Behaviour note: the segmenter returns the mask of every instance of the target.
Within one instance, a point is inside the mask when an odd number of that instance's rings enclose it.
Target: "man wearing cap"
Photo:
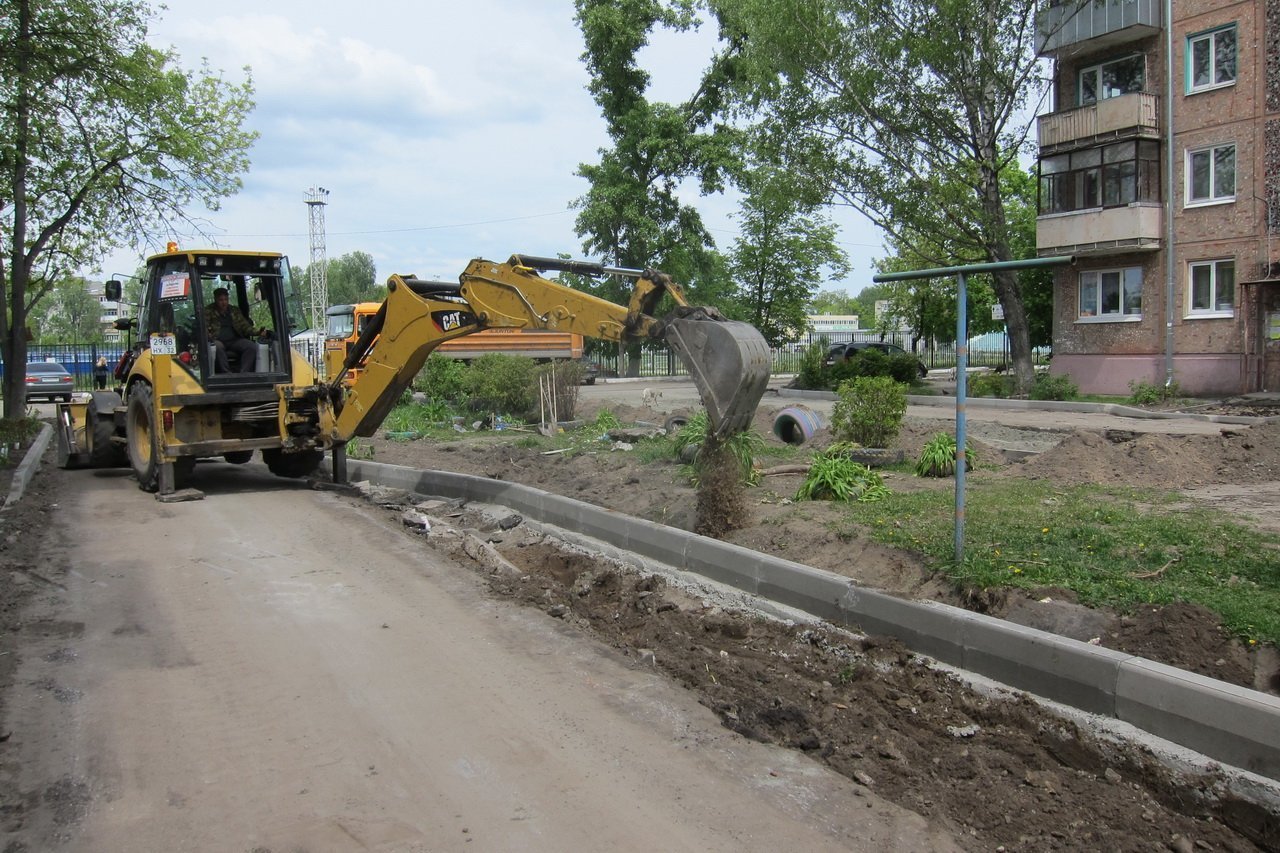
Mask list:
[[[265,330],[255,330],[247,318],[235,307],[231,305],[227,288],[220,287],[213,290],[214,302],[206,307],[206,324],[211,340],[215,347],[215,368],[217,373],[231,373],[228,352],[237,353],[239,358],[238,367],[241,373],[253,372],[256,366],[257,346],[250,338],[263,334]]]

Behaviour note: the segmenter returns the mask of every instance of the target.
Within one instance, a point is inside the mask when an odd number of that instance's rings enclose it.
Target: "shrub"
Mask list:
[[[1012,390],[1012,377],[993,373],[976,375],[967,380],[967,388],[969,396],[982,397],[1008,398]]]
[[[954,475],[957,452],[957,444],[955,436],[949,433],[939,432],[925,444],[915,467],[916,476],[945,477]],[[966,471],[971,470],[975,462],[976,456],[966,440]]]
[[[438,353],[431,353],[422,368],[414,379],[412,386],[413,390],[425,394],[429,399],[447,401],[451,403],[459,403],[463,398],[468,366],[462,362]]]
[[[825,339],[820,340],[809,344],[801,353],[799,368],[796,380],[796,387],[803,389],[826,389],[827,381],[824,375],[824,363],[828,346]]]
[[[465,374],[463,392],[470,410],[477,413],[506,414],[523,419],[537,412],[537,384],[535,376],[537,365],[531,358],[497,353],[487,353],[472,362]]]
[[[1033,383],[1029,396],[1034,400],[1053,400],[1064,401],[1077,399],[1079,395],[1079,388],[1068,375],[1037,374]]]
[[[1130,391],[1128,402],[1135,405],[1157,405],[1167,402],[1180,396],[1180,391],[1177,381],[1171,381],[1168,386],[1154,384],[1144,380],[1140,381],[1131,380],[1128,384]]]
[[[866,447],[882,448],[890,445],[898,435],[907,404],[905,386],[886,376],[856,378],[842,383],[837,389],[838,399],[833,408],[831,430],[837,441],[853,441]]]

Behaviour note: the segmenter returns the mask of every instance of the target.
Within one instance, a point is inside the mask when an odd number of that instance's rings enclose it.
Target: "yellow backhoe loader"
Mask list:
[[[664,340],[684,361],[699,391],[713,434],[723,437],[748,428],[768,382],[770,357],[766,343],[754,326],[724,319],[715,309],[690,306],[681,288],[661,272],[607,267],[596,263],[516,255],[505,262],[473,259],[455,284],[395,274],[387,281],[388,296],[346,356],[340,372],[321,381],[307,360],[288,346],[290,332],[302,328],[299,297],[285,256],[275,253],[210,250],[185,251],[173,247],[148,259],[139,316],[117,323],[137,336],[116,369],[117,388],[57,406],[58,462],[64,467],[131,466],[140,486],[167,501],[201,496],[186,486],[197,459],[219,457],[236,465],[249,461],[256,449],[271,472],[284,477],[308,477],[330,452],[335,481],[345,482],[345,446],[353,437],[373,435],[436,347],[447,341],[488,329],[549,329],[611,341]],[[540,276],[551,271],[624,276],[635,281],[628,306],[623,307]],[[239,321],[212,310],[216,292],[224,290]],[[661,319],[652,315],[665,294],[675,308]],[[108,281],[108,297],[119,299],[120,283]],[[360,366],[355,382],[344,382],[344,372]]]

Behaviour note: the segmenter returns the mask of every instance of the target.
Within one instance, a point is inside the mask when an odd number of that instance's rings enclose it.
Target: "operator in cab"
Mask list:
[[[255,329],[239,309],[231,305],[228,288],[220,287],[213,290],[214,302],[206,307],[206,325],[215,350],[215,373],[231,373],[228,353],[235,353],[238,357],[238,373],[255,372],[258,348],[252,338],[264,334],[266,329]]]

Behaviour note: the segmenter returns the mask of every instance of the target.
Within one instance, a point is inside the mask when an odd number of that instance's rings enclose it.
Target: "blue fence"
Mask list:
[[[54,345],[28,345],[27,362],[39,362],[52,361],[61,364],[74,376],[76,389],[91,390],[93,383],[92,373],[94,364],[100,356],[105,356],[110,370],[114,369],[125,347],[120,344],[58,344]],[[0,376],[4,375],[4,364],[0,361]]]

